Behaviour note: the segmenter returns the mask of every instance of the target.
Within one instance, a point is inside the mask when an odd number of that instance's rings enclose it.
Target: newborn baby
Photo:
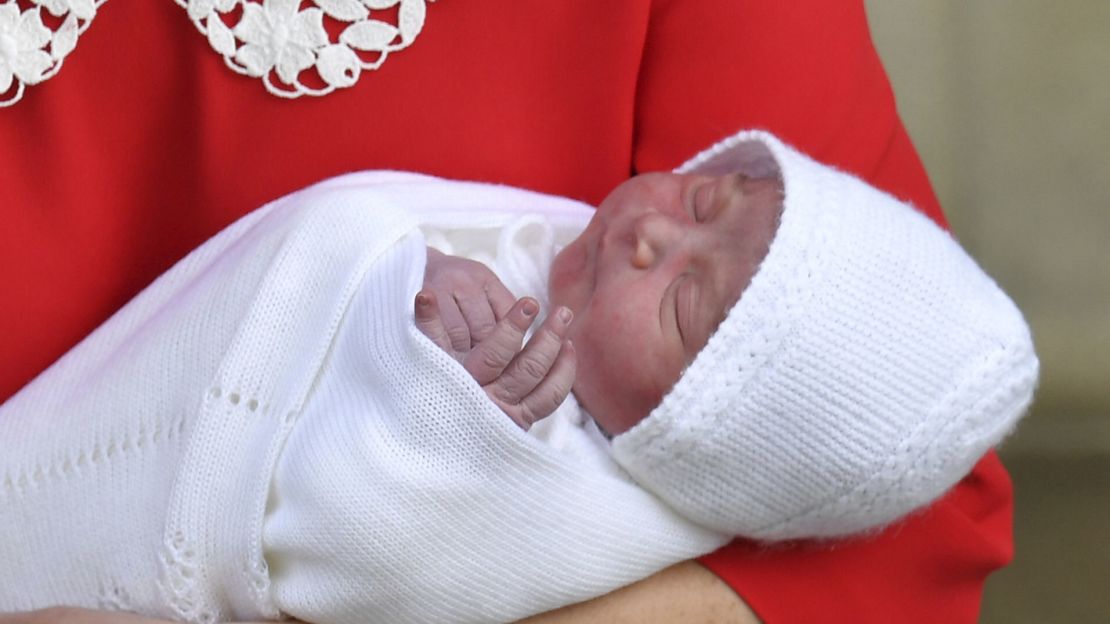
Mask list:
[[[1007,433],[1030,401],[1037,366],[1027,328],[1014,305],[949,236],[911,208],[843,173],[818,164],[764,133],[747,131],[712,146],[674,173],[639,176],[619,186],[595,212],[573,201],[509,188],[391,172],[366,172],[329,180],[259,208],[195,250],[0,409],[0,562],[0,613],[64,604],[125,610],[197,622],[293,617],[324,623],[509,621],[606,593],[670,565],[712,551],[737,534],[767,540],[846,535],[890,522],[940,495]],[[434,252],[418,227],[435,221],[449,230],[502,225],[532,211],[568,235],[550,267],[550,303],[542,301],[543,269],[518,302],[472,265],[458,273],[459,260]],[[567,422],[558,441],[520,431],[555,410],[540,426]],[[575,408],[570,386],[592,419],[557,418]],[[532,339],[522,340],[545,304],[552,311]]]
[[[1035,359],[1021,315],[948,235],[905,204],[769,141],[772,154],[761,153],[759,144],[736,142],[705,154],[685,172],[644,174],[619,185],[601,204],[583,232],[561,250],[550,267],[549,291],[552,313],[522,350],[521,342],[537,311],[535,300],[516,300],[478,267],[430,250],[424,288],[416,297],[415,322],[436,344],[453,355],[509,416],[523,428],[555,410],[571,388],[584,409],[613,440],[614,457],[640,483],[690,519],[721,532],[770,539],[844,535],[880,526],[935,498],[954,483],[1025,408],[1035,379]],[[975,413],[996,401],[1011,416],[998,420]]]

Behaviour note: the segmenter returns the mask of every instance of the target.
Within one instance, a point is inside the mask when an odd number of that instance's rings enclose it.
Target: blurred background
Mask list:
[[[900,110],[958,238],[1023,309],[1032,327],[1042,366],[1041,381],[1033,410],[1000,452],[1016,483],[1015,563],[988,581],[982,623],[1110,623],[1110,2],[1102,0],[1051,2],[1040,0],[866,0],[874,39],[892,80]]]

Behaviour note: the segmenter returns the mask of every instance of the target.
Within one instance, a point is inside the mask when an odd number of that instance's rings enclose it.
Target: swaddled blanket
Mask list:
[[[417,224],[496,226],[523,210],[546,215],[572,232],[583,223],[589,208],[564,200],[501,187],[441,181],[406,173],[348,175],[293,194],[248,215],[189,255],[0,409],[0,612],[64,604],[125,609],[198,622],[291,615],[315,622],[507,621],[594,596],[719,546],[726,538],[690,524],[632,484],[609,458],[591,426],[565,428],[557,446],[525,434],[497,409],[462,368],[415,329],[411,314],[413,296],[421,286],[426,252]]]

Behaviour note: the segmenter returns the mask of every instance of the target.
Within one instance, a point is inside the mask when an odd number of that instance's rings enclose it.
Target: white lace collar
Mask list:
[[[8,0],[0,5],[0,107],[13,104],[21,98],[27,85],[33,85],[53,77],[61,68],[65,57],[74,49],[78,38],[89,26],[97,10],[106,0],[31,0],[33,6],[21,12],[17,0]],[[42,21],[43,8],[58,19],[56,28],[48,28]]]
[[[321,96],[356,84],[363,70],[377,69],[391,53],[408,47],[422,31],[428,0],[309,0],[310,8],[302,8],[302,0],[173,0],[182,7],[215,51],[223,56],[228,67],[241,74],[260,79],[269,92],[280,97]],[[9,106],[20,100],[27,86],[38,84],[54,76],[106,0],[23,0],[28,7],[22,11],[17,0],[4,0],[0,7],[0,107]],[[396,20],[379,19],[383,10],[396,8]],[[57,19],[48,20],[54,27],[43,22],[43,10]],[[333,38],[324,24],[329,22],[336,27],[329,30],[340,33]]]

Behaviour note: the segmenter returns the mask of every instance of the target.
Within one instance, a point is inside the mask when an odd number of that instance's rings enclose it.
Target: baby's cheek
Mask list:
[[[623,357],[614,357],[615,350],[592,342],[589,348],[581,349],[576,341],[576,349],[579,355],[575,392],[584,406],[604,430],[614,435],[629,429],[650,412],[661,396],[652,386],[645,384],[643,360]]]
[[[580,309],[580,302],[585,286],[584,282],[586,258],[585,246],[572,243],[555,258],[550,272],[548,289],[552,305],[566,305],[577,313]]]

